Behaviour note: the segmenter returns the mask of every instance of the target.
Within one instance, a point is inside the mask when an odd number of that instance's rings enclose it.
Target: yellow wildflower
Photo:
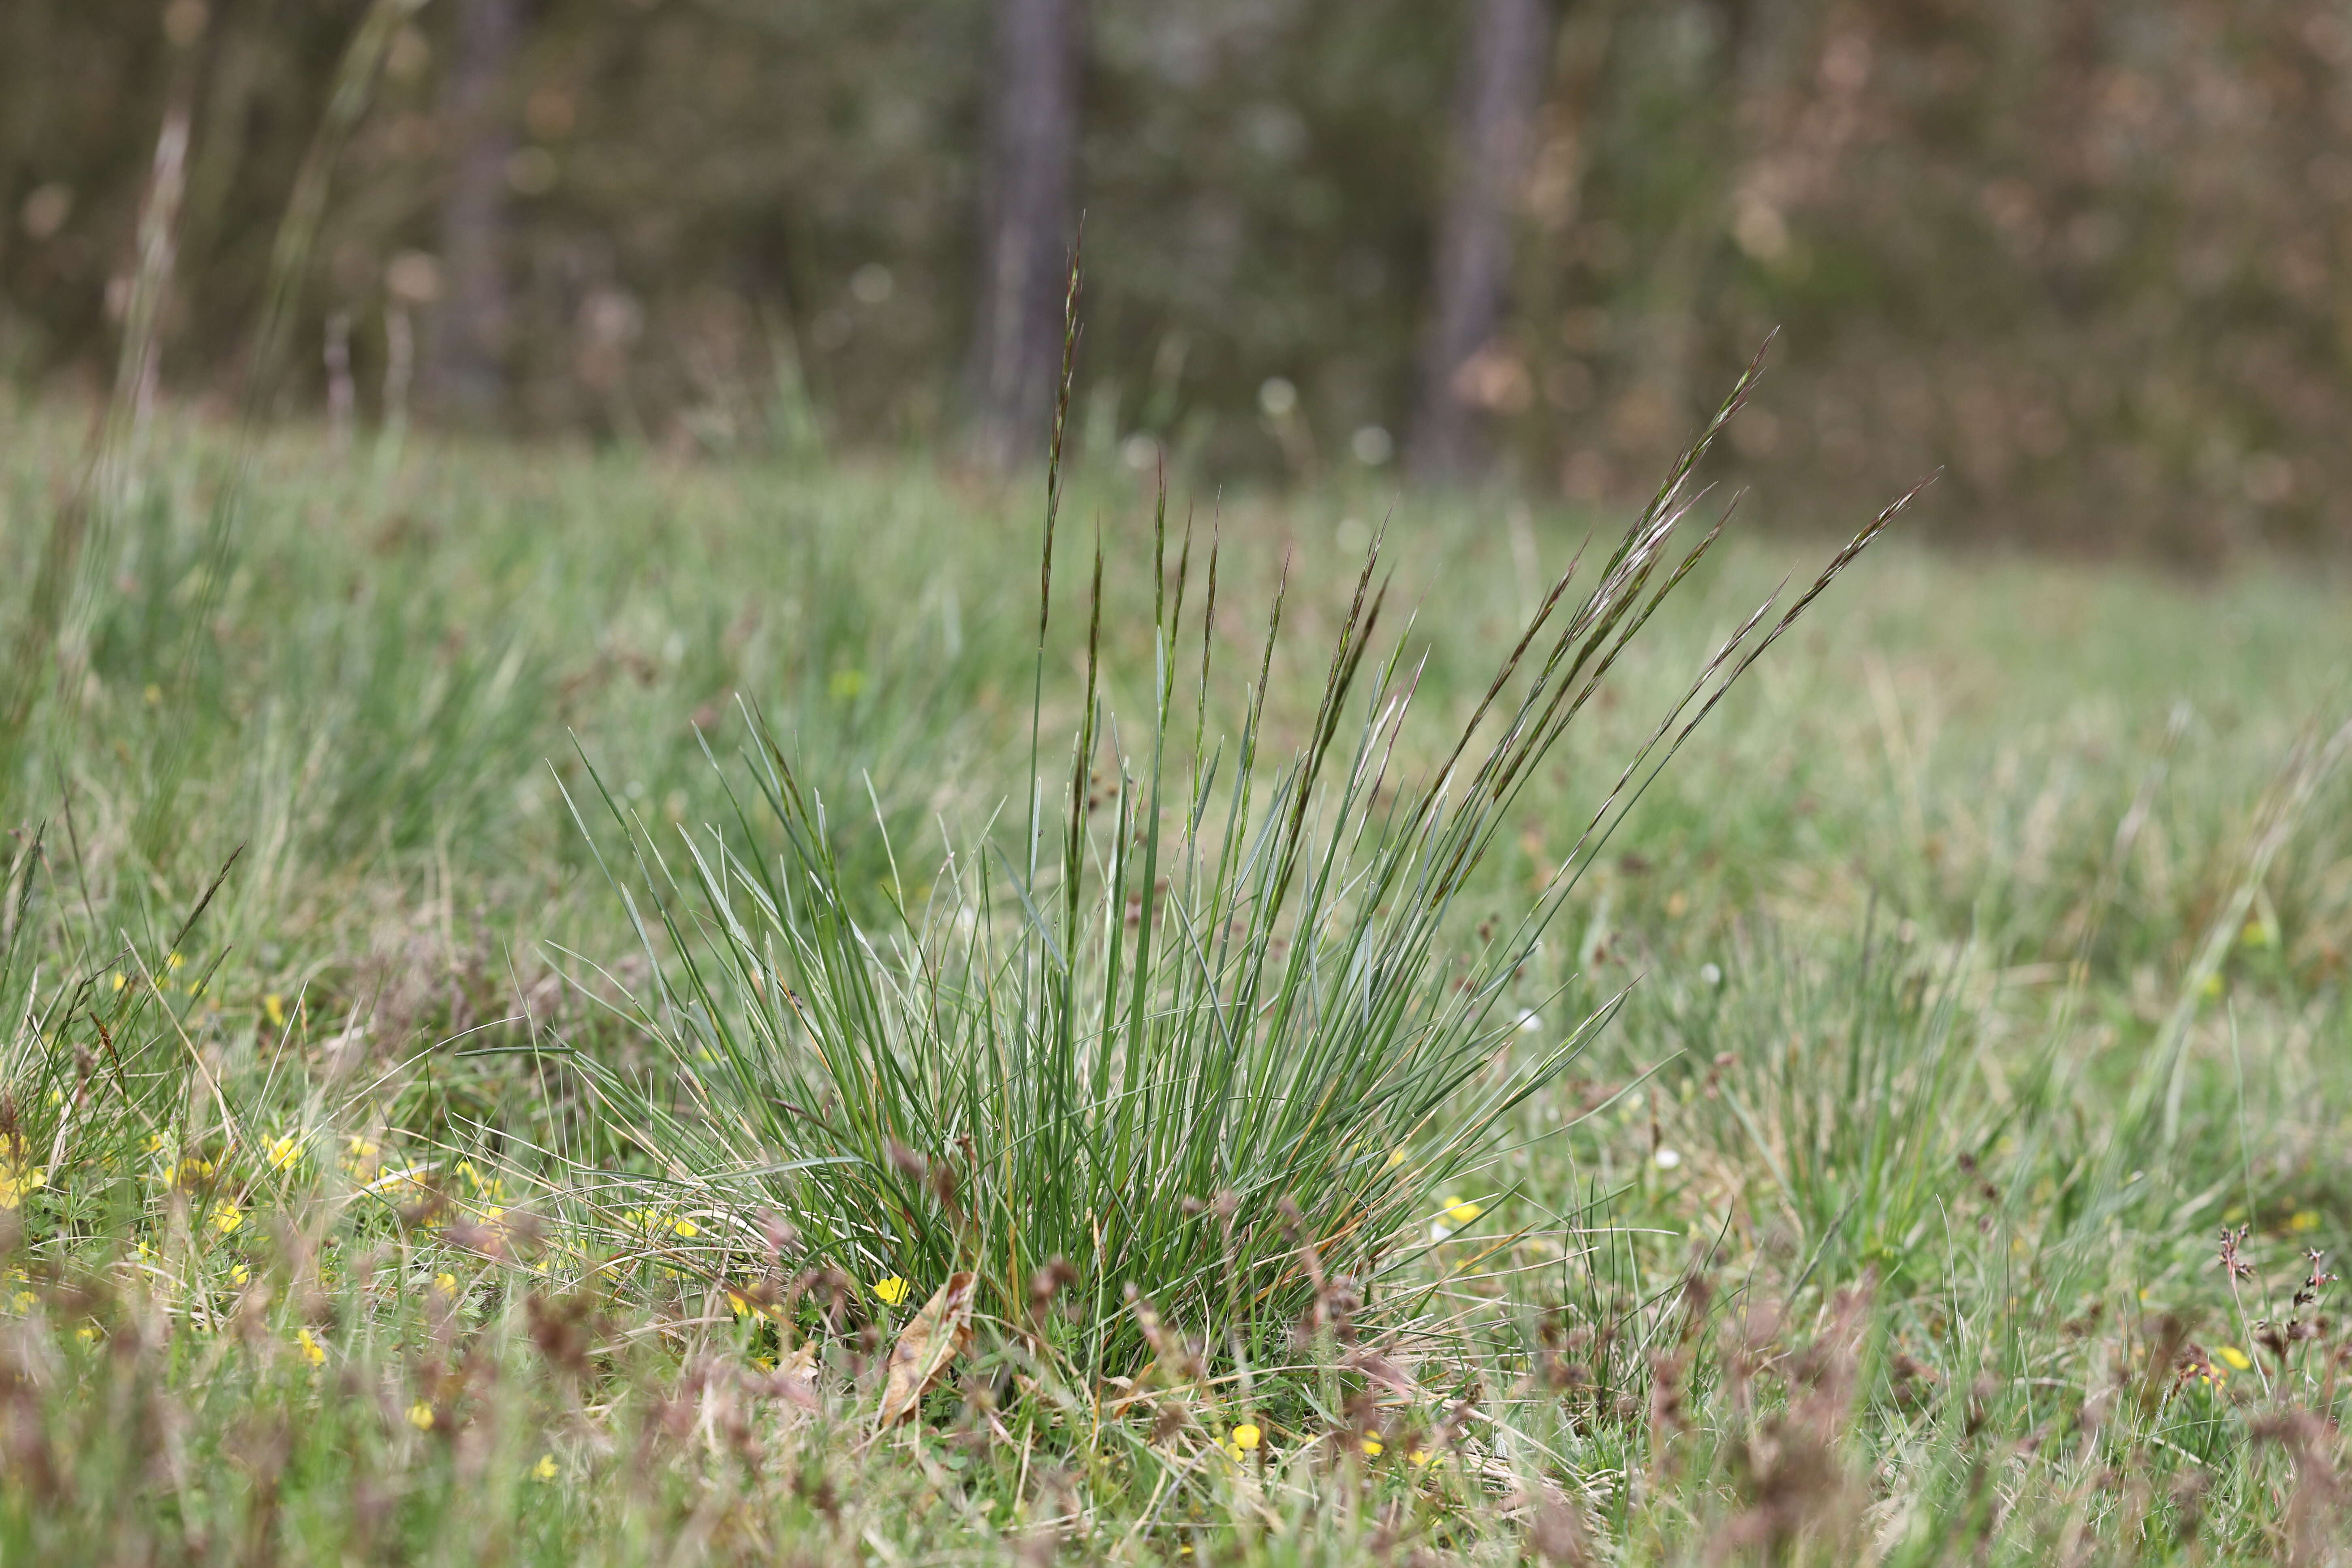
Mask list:
[[[183,954],[173,951],[166,956],[166,972],[175,972],[184,966],[185,960]]]
[[[558,1474],[558,1468],[551,1454],[543,1454],[531,1469],[532,1478],[543,1482],[554,1480]]]
[[[680,1237],[689,1238],[698,1235],[698,1226],[690,1221],[679,1216],[663,1214],[650,1210],[632,1210],[624,1215],[624,1221],[633,1228],[656,1235],[665,1231]]]
[[[2252,1363],[2246,1352],[2232,1345],[2221,1345],[2217,1352],[2220,1357],[2236,1371],[2242,1372],[2250,1370]]]
[[[229,1273],[229,1279],[233,1286],[243,1287],[250,1282],[250,1270],[248,1265],[238,1263],[233,1266]]]
[[[315,1340],[308,1327],[298,1330],[298,1349],[303,1359],[314,1367],[321,1366],[327,1358],[326,1350]]]
[[[285,1170],[299,1159],[303,1151],[304,1140],[299,1134],[284,1134],[272,1142],[266,1153],[267,1162],[273,1169]]]
[[[1360,1442],[1360,1450],[1367,1458],[1379,1458],[1384,1451],[1384,1445],[1379,1438],[1368,1435],[1362,1437]]]
[[[1262,1431],[1255,1424],[1244,1423],[1234,1426],[1229,1435],[1229,1450],[1237,1460],[1245,1452],[1256,1449],[1262,1442]]]
[[[346,1138],[346,1147],[341,1164],[345,1173],[356,1179],[364,1181],[372,1177],[379,1168],[382,1151],[378,1143],[362,1136],[352,1135]]]
[[[406,1417],[410,1424],[420,1431],[430,1431],[436,1426],[436,1415],[432,1406],[428,1402],[419,1401],[410,1406],[406,1413]]]
[[[740,1287],[730,1286],[725,1289],[726,1299],[732,1312],[739,1319],[761,1316],[781,1322],[782,1319],[781,1308],[772,1299],[772,1289],[765,1286]]]
[[[200,1185],[215,1173],[216,1167],[213,1162],[192,1154],[152,1173],[151,1179],[162,1186],[179,1186],[184,1190],[193,1189]]]
[[[232,1233],[241,1226],[245,1217],[242,1210],[235,1203],[224,1203],[215,1207],[209,1221],[219,1232],[225,1235]]]
[[[263,1000],[264,1014],[272,1028],[282,1028],[285,1021],[285,1013],[282,994],[274,992],[266,994]]]
[[[445,1295],[455,1297],[457,1288],[457,1283],[453,1273],[446,1271],[436,1273],[433,1281],[433,1288]]]
[[[1449,1197],[1444,1202],[1444,1212],[1447,1219],[1458,1226],[1465,1226],[1475,1222],[1484,1212],[1480,1205],[1456,1197]]]
[[[905,1301],[911,1291],[908,1281],[901,1277],[892,1276],[876,1281],[872,1288],[876,1295],[887,1305],[896,1306]]]
[[[20,1156],[0,1149],[0,1210],[16,1210],[26,1196],[46,1185],[46,1168],[26,1164]]]
[[[499,1177],[485,1177],[470,1161],[460,1161],[454,1168],[453,1173],[465,1179],[469,1185],[474,1197],[496,1201],[502,1200],[507,1196],[503,1179]]]
[[[1425,1468],[1433,1462],[1436,1457],[1434,1452],[1426,1448],[1417,1447],[1408,1451],[1407,1457],[1408,1462],[1417,1468]]]
[[[2303,1210],[2292,1215],[2289,1222],[2289,1229],[2298,1232],[2305,1232],[2317,1228],[2320,1223],[2320,1216],[2315,1211]]]

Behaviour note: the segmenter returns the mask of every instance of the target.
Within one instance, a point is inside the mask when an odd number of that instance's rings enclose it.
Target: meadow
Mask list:
[[[0,1559],[12,1562],[2327,1562],[2345,1542],[2338,1247],[2352,1214],[2352,593],[2327,573],[2284,560],[2192,581],[2127,564],[1927,551],[1894,522],[1680,739],[1721,648],[1770,599],[1749,647],[1860,526],[1761,496],[1662,599],[1719,494],[1667,544],[1628,517],[1389,495],[1366,480],[1219,498],[1073,450],[1041,585],[1045,474],[982,481],[916,456],[830,463],[271,433],[255,446],[169,409],[92,473],[80,414],[0,404],[0,533],[10,669],[0,1191]],[[65,518],[81,529],[75,571],[43,575]]]

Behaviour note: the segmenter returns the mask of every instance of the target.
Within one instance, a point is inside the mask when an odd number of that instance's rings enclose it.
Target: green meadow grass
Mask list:
[[[2336,1284],[2296,1296],[2352,1222],[2351,818],[2338,731],[2352,711],[2352,595],[2287,563],[2192,584],[2120,566],[1937,555],[1884,538],[1727,695],[1595,855],[1574,850],[1628,763],[1736,627],[1867,519],[1732,529],[1619,657],[1573,723],[1483,818],[1457,783],[1425,834],[1413,818],[1468,725],[1462,779],[1509,733],[1481,696],[1580,547],[1579,601],[1628,521],[1345,491],[1198,500],[1074,462],[1039,651],[1037,484],[983,485],[918,464],[727,466],[459,444],[342,454],[299,431],[259,446],[217,581],[206,533],[235,455],[216,431],[166,420],[96,521],[84,584],[10,752],[0,1153],[0,1551],[7,1561],[1961,1561],[2324,1560],[2342,1536]],[[0,409],[6,646],[24,647],[42,552],[78,477],[83,426],[55,410]],[[978,1272],[972,1341],[907,1426],[877,1430],[887,1352],[952,1269]],[[1363,647],[1346,700],[1328,701],[1336,646]],[[1476,841],[1437,896],[1433,844]]]

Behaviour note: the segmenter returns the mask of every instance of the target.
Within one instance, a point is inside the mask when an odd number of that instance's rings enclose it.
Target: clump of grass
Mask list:
[[[1571,1060],[1616,1008],[1610,999],[1530,1061],[1504,1051],[1520,1020],[1497,1009],[1556,911],[1648,783],[1739,677],[1885,527],[1904,500],[1874,518],[1775,621],[1770,600],[1737,626],[1638,747],[1546,886],[1459,966],[1445,962],[1458,899],[1539,764],[1559,746],[1631,640],[1719,537],[1722,523],[1677,553],[1697,465],[1755,384],[1753,365],[1648,505],[1589,575],[1575,563],[1554,583],[1437,767],[1410,781],[1391,773],[1415,692],[1373,542],[1333,641],[1311,720],[1287,744],[1269,729],[1265,700],[1284,607],[1278,586],[1230,742],[1208,732],[1224,677],[1215,653],[1218,541],[1168,537],[1164,480],[1154,519],[1151,710],[1127,731],[1103,703],[1103,555],[1097,546],[1089,590],[1085,686],[1065,775],[1032,763],[1019,837],[993,826],[947,855],[926,889],[891,871],[890,919],[864,924],[831,847],[837,810],[808,788],[755,714],[730,825],[665,842],[604,795],[632,856],[617,884],[642,936],[650,979],[635,1015],[661,1065],[635,1074],[582,1059],[600,1102],[641,1155],[623,1201],[709,1215],[693,1268],[721,1271],[753,1255],[758,1215],[779,1215],[808,1259],[862,1279],[913,1280],[925,1294],[961,1270],[977,1274],[982,1315],[1094,1376],[1136,1373],[1165,1324],[1223,1363],[1277,1361],[1296,1325],[1332,1313],[1398,1323],[1414,1310],[1413,1264],[1450,1210],[1466,1211],[1496,1125]],[[1048,477],[1035,712],[1042,713],[1059,485],[1059,432]],[[1031,1280],[1058,1267],[1076,1270],[1075,1311],[1034,1311]]]

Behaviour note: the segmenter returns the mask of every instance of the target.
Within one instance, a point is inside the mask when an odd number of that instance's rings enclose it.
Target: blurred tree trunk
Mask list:
[[[968,373],[975,447],[984,459],[1002,468],[1045,450],[1058,372],[1078,132],[1079,0],[996,0],[996,49],[982,216],[980,293]]]
[[[521,35],[521,0],[458,0],[449,88],[449,123],[456,146],[452,180],[442,215],[444,301],[436,323],[426,376],[427,391],[445,416],[471,419],[494,415],[503,399],[503,359],[508,323],[508,240],[507,166],[516,146],[510,114],[510,80]]]
[[[1510,272],[1512,207],[1528,174],[1535,121],[1546,81],[1552,26],[1548,0],[1478,0],[1458,81],[1450,175],[1437,228],[1433,273],[1433,313],[1423,343],[1407,455],[1412,473],[1425,479],[1461,477],[1475,468],[1482,456],[1475,393],[1464,371],[1494,339]]]

